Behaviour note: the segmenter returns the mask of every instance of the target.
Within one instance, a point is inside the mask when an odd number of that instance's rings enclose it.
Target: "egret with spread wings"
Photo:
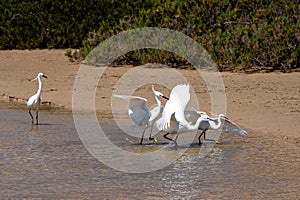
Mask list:
[[[230,133],[236,134],[240,136],[247,136],[247,132],[236,124],[230,120],[223,114],[219,114],[217,118],[212,118],[202,111],[198,111],[194,110],[196,111],[185,111],[185,113],[188,119],[193,122],[194,120],[195,122],[198,116],[199,118],[199,115],[203,116],[203,117],[208,119],[209,124],[208,128],[207,126],[203,127],[199,126],[199,130],[200,128],[202,131],[198,138],[199,140],[199,144],[201,144],[201,140],[200,139],[202,135],[204,136],[204,140],[208,140],[213,141],[215,140],[206,139],[206,132],[208,129],[221,130]]]
[[[179,134],[182,133],[191,131],[198,130],[200,125],[204,127],[209,125],[209,121],[206,116],[199,115],[199,116],[194,124],[186,120],[185,115],[185,110],[190,100],[189,85],[182,84],[174,87],[171,92],[170,98],[167,102],[163,111],[162,116],[159,120],[156,121],[156,125],[158,130],[167,132],[166,133],[163,138],[173,141],[177,148],[177,139]],[[174,140],[168,137],[169,134],[176,134]]]
[[[143,142],[144,135],[146,128],[151,126],[150,134],[149,139],[154,141],[154,142],[158,141],[153,137],[151,135],[153,130],[153,126],[154,122],[158,119],[161,114],[163,110],[163,107],[160,100],[162,98],[169,99],[160,92],[159,92],[155,90],[153,84],[152,86],[152,90],[155,96],[156,104],[157,102],[156,106],[149,111],[149,110],[146,105],[147,101],[147,99],[140,97],[136,96],[118,95],[112,95],[115,97],[128,101],[129,103],[128,113],[130,118],[131,118],[136,125],[139,125],[144,127],[144,129],[142,133],[140,144],[144,143]]]

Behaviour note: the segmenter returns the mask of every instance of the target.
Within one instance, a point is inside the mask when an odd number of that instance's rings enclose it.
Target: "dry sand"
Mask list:
[[[224,72],[222,75],[226,91],[227,103],[227,111],[226,115],[235,122],[250,132],[256,131],[262,134],[269,134],[288,139],[299,144],[300,140],[300,72],[288,73],[260,73],[254,74],[232,73]],[[39,72],[43,72],[48,76],[48,80],[43,80],[43,90],[42,99],[45,104],[51,102],[51,106],[59,106],[68,109],[72,109],[72,96],[74,80],[77,74],[80,64],[71,62],[64,54],[66,50],[25,50],[23,51],[14,50],[10,51],[0,51],[0,57],[1,61],[0,68],[0,94],[3,100],[9,100],[18,101],[25,104],[27,99],[36,92],[37,86],[37,82],[28,81],[36,76]],[[121,78],[124,73],[133,68],[130,66],[123,66],[121,67],[108,67],[100,81],[96,96],[97,104],[97,109],[102,110],[103,113],[110,113],[111,94],[117,81]],[[193,86],[197,95],[203,100],[199,103],[202,111],[210,112],[210,102],[206,87],[203,81],[194,70],[182,70],[177,70],[186,77]],[[137,89],[136,94],[151,99],[149,105],[153,104],[153,95],[150,89],[150,84]],[[157,86],[157,90],[161,90],[167,94],[166,88]]]

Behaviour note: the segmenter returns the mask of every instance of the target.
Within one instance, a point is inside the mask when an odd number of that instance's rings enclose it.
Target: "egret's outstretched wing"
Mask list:
[[[171,117],[175,112],[175,117],[177,121],[181,122],[181,121],[185,120],[184,115],[184,111],[190,99],[189,86],[190,85],[186,85],[182,84],[183,85],[178,85],[173,88],[171,92],[170,97],[166,104],[162,114],[162,116],[156,123],[156,125],[159,130],[165,130],[169,128],[170,126]]]
[[[175,116],[176,120],[180,122],[185,121],[184,113],[187,106],[190,100],[190,98],[189,85],[187,84],[188,85],[182,84],[184,85],[177,85],[172,91],[173,95],[179,103],[179,107],[177,109],[175,113]]]
[[[188,110],[189,111],[184,111],[185,119],[189,122],[193,124],[195,124],[199,117],[201,116],[197,111],[193,110],[192,111]]]
[[[141,125],[145,126],[148,122],[150,118],[150,113],[146,106],[147,99],[140,97],[135,96],[119,95],[112,95],[115,97],[128,101],[129,105],[128,109],[128,113],[130,117],[134,122],[137,125]]]
[[[242,136],[247,136],[247,132],[231,121],[229,119],[221,118],[222,126],[221,125],[221,130],[227,132],[236,134]]]

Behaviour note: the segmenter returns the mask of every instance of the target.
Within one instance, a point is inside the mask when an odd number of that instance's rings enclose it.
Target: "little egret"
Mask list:
[[[27,103],[27,105],[29,108],[29,113],[31,117],[31,121],[33,125],[34,123],[33,114],[32,116],[31,111],[32,108],[36,110],[36,125],[38,125],[38,111],[41,100],[42,84],[41,79],[42,77],[47,78],[43,73],[39,73],[35,79],[34,79],[30,81],[38,80],[39,86],[38,84],[38,89],[36,94],[30,97]]]
[[[194,110],[196,111],[186,111],[186,112],[188,115],[188,119],[192,120],[190,121],[195,121],[195,118],[200,115],[207,119],[208,119],[209,125],[208,129],[207,126],[207,124],[206,127],[203,127],[199,126],[199,129],[203,130],[199,137],[199,144],[201,144],[201,140],[200,139],[202,135],[204,136],[204,140],[214,141],[215,140],[206,139],[206,132],[209,128],[210,129],[218,130],[217,129],[227,132],[236,134],[242,136],[246,136],[247,134],[248,133],[233,122],[228,119],[224,114],[219,114],[217,118],[212,118],[202,111],[198,111]]]
[[[247,136],[247,132],[243,129],[241,128],[236,124],[230,120],[223,114],[218,114],[220,115],[216,118],[214,118],[208,117],[210,121],[210,128],[213,129],[220,129],[223,131],[239,135],[240,136]]]
[[[162,93],[155,90],[153,84],[152,86],[152,90],[155,96],[155,99],[157,104],[154,108],[150,110],[146,107],[147,99],[140,97],[136,96],[116,95],[112,95],[115,97],[125,100],[129,102],[129,106],[128,111],[129,116],[133,121],[136,125],[140,125],[144,127],[144,129],[142,133],[140,144],[142,145],[145,131],[147,127],[151,126],[150,134],[149,139],[154,141],[154,142],[158,141],[155,139],[157,138],[151,137],[154,122],[158,119],[162,112],[163,108],[161,104],[160,98],[164,98],[168,100],[169,98],[163,95]]]
[[[197,130],[200,126],[204,129],[208,129],[206,128],[209,127],[209,119],[205,116],[199,115],[195,123],[193,124],[185,119],[185,109],[190,100],[189,85],[182,84],[174,87],[171,92],[169,101],[167,101],[161,117],[160,119],[156,121],[156,125],[158,130],[167,132],[166,133],[163,138],[173,141],[176,147],[178,146],[176,141],[180,133]],[[168,134],[176,134],[174,139],[167,137]]]

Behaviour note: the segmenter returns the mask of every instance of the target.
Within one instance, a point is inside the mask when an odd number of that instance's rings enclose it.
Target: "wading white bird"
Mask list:
[[[143,142],[144,135],[146,128],[151,126],[150,134],[149,139],[154,141],[154,142],[158,141],[155,138],[151,136],[154,122],[159,118],[163,110],[163,107],[161,103],[160,98],[164,98],[168,100],[169,98],[163,95],[162,93],[155,90],[153,84],[152,86],[152,90],[155,96],[155,99],[157,104],[154,108],[149,111],[149,110],[146,105],[147,101],[147,99],[140,97],[136,96],[118,95],[112,95],[115,97],[125,100],[129,102],[129,106],[128,111],[129,116],[137,126],[138,125],[145,127],[142,133],[140,144],[144,143]]]
[[[241,128],[233,122],[228,119],[224,114],[219,114],[217,118],[211,118],[211,117],[207,115],[207,113],[200,111],[195,111],[187,111],[186,112],[188,116],[187,118],[192,122],[200,115],[207,119],[209,124],[207,127],[207,124],[204,126],[199,125],[199,129],[203,131],[201,133],[199,136],[199,144],[201,144],[201,138],[202,134],[204,136],[204,140],[214,141],[216,140],[206,139],[206,132],[208,129],[221,130],[230,133],[236,134],[240,136],[247,136],[247,132],[243,129]]]
[[[166,133],[163,137],[174,142],[176,148],[177,146],[177,139],[179,134],[182,133],[191,131],[198,130],[200,126],[204,129],[208,129],[206,128],[209,127],[209,121],[207,117],[203,115],[199,115],[195,123],[190,122],[186,120],[185,115],[185,111],[186,107],[190,100],[189,85],[182,84],[174,87],[171,92],[169,101],[167,101],[161,117],[160,119],[156,121],[156,127],[161,131],[165,131]],[[174,139],[167,137],[170,134],[176,134]]]
[[[35,109],[36,111],[36,123],[38,126],[38,111],[41,100],[42,84],[41,79],[42,77],[47,78],[43,73],[39,73],[35,79],[34,79],[30,81],[38,80],[38,89],[36,94],[30,97],[27,103],[27,105],[29,108],[29,113],[31,117],[31,121],[33,125],[34,123],[34,119],[32,114],[31,113],[31,109]]]
[[[199,125],[198,129],[203,131],[199,134],[198,141],[200,146],[202,144],[201,140],[201,136],[204,135],[204,140],[217,142],[214,140],[210,139],[206,139],[206,134],[205,134],[207,130],[211,127],[210,124],[211,122],[209,117],[205,112],[197,111],[185,111],[185,115],[189,122],[190,121],[191,123],[195,123],[199,117],[202,117],[203,119],[199,124]]]

